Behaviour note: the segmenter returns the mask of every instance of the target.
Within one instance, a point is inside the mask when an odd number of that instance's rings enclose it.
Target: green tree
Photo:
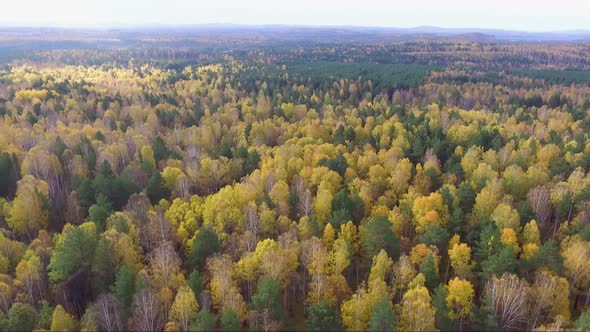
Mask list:
[[[257,291],[252,298],[252,309],[259,314],[262,314],[267,311],[271,319],[277,321],[282,321],[286,317],[281,298],[280,287],[277,281],[271,277],[265,277],[259,280]]]
[[[399,241],[392,229],[392,225],[386,217],[382,216],[377,216],[372,219],[363,227],[361,227],[361,240],[367,257],[372,257],[378,254],[381,249],[385,250],[389,257],[396,259],[399,257]]]
[[[498,253],[491,256],[487,259],[481,263],[481,274],[484,279],[487,279],[494,275],[496,276],[500,276],[505,273],[514,273],[516,269],[517,262],[514,251],[512,247],[503,247]]]
[[[153,205],[157,204],[160,200],[164,199],[168,199],[170,196],[170,192],[165,186],[161,175],[159,171],[154,171],[150,177],[146,189],[146,193],[150,200]]]
[[[99,233],[104,231],[106,226],[106,220],[113,212],[112,206],[104,194],[101,193],[97,195],[97,202],[89,208],[89,214],[88,219],[96,224],[97,230]]]
[[[115,280],[116,267],[115,254],[111,240],[107,238],[102,238],[98,241],[93,260],[92,271],[94,275],[94,283],[93,283],[98,294],[108,290]]]
[[[217,316],[211,313],[207,310],[202,310],[195,314],[193,321],[189,328],[190,331],[214,331],[217,323]]]
[[[222,313],[220,321],[221,327],[221,331],[239,331],[241,328],[242,324],[239,317],[235,311],[231,309],[227,309]]]
[[[372,309],[369,324],[368,331],[394,331],[396,327],[396,318],[391,301],[385,298],[375,304]]]
[[[342,330],[342,327],[339,313],[324,299],[319,302],[313,304],[309,307],[308,312],[308,316],[306,321],[307,327],[310,331],[338,331]]]
[[[450,331],[454,330],[453,321],[449,317],[449,309],[447,305],[446,299],[447,295],[447,290],[443,284],[439,284],[434,290],[433,294],[432,303],[436,310],[435,318],[436,322],[436,326],[442,331]]]
[[[17,187],[18,175],[18,166],[16,156],[4,152],[0,154],[0,197],[11,198],[15,195]]]
[[[481,300],[479,306],[476,311],[473,321],[473,326],[474,330],[483,331],[498,331],[498,324],[496,316],[492,304],[492,299],[490,295],[486,294]]]
[[[115,282],[111,287],[111,291],[117,300],[121,303],[126,306],[130,306],[135,292],[134,281],[134,276],[124,264],[119,270],[116,275]]]
[[[419,267],[419,272],[423,274],[426,280],[425,284],[429,290],[433,290],[439,282],[438,271],[432,254],[429,254],[421,263]]]
[[[56,245],[52,253],[48,267],[50,281],[57,282],[67,279],[68,276],[80,268],[89,268],[92,264],[94,254],[97,244],[96,228],[94,223],[85,223],[79,226],[75,227],[66,224],[62,233],[56,241]]]
[[[202,288],[202,280],[199,271],[195,269],[191,272],[189,276],[188,283],[189,286],[192,290],[195,296],[195,298],[198,302],[203,286]]]
[[[36,326],[38,318],[38,314],[34,308],[29,304],[20,303],[16,302],[18,303],[14,303],[8,312],[8,331],[32,331]]]
[[[203,267],[207,257],[220,250],[220,245],[218,237],[216,233],[212,229],[208,227],[203,227],[197,234],[193,240],[190,253],[188,258],[189,262],[189,266],[193,269],[199,270]]]

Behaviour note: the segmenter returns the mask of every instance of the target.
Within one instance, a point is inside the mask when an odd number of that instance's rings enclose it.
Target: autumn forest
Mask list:
[[[451,38],[347,35],[340,32],[229,31],[193,34],[189,31],[88,33],[48,31],[40,43],[37,34],[0,32],[0,331],[56,331],[284,331],[583,330],[590,330],[590,43],[498,41],[470,35]]]

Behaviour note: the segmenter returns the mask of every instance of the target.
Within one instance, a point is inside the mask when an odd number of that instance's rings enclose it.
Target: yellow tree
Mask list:
[[[25,175],[17,184],[17,193],[15,198],[10,207],[9,216],[6,220],[7,224],[12,230],[21,235],[25,235],[31,240],[36,237],[37,231],[46,227],[48,222],[48,187],[46,181],[38,180],[30,175]]]
[[[182,286],[178,291],[173,302],[170,313],[171,319],[178,323],[182,331],[188,331],[189,326],[192,315],[198,311],[198,305],[196,301],[195,295],[190,287],[186,286]]]
[[[66,312],[62,306],[58,304],[54,310],[52,316],[50,328],[50,331],[77,331],[79,323],[73,316]]]
[[[518,211],[507,204],[501,203],[494,210],[491,215],[491,219],[495,222],[499,229],[510,228],[516,232],[520,232],[520,217]]]
[[[528,328],[531,330],[535,328],[540,324],[550,323],[556,316],[561,316],[566,322],[570,322],[569,288],[569,284],[565,278],[557,276],[550,272],[546,271],[539,271],[535,276],[534,282],[531,286],[529,292],[530,296],[529,309],[529,323]]]
[[[463,319],[466,319],[472,316],[472,310],[474,291],[472,284],[468,281],[455,277],[454,279],[450,280],[446,286],[447,294],[445,300],[449,310],[449,318],[454,320],[459,319],[460,321],[460,331],[462,328]]]
[[[324,227],[323,235],[323,239],[322,239],[325,246],[328,250],[332,250],[333,245],[335,240],[335,233],[331,223],[327,223],[325,229]]]
[[[371,312],[368,295],[364,287],[360,287],[358,291],[353,295],[351,299],[342,303],[341,310],[341,314],[342,322],[347,331],[366,331]]]
[[[435,330],[435,310],[432,305],[430,295],[427,288],[422,284],[418,283],[415,287],[411,287],[403,296],[400,306],[399,329],[409,331],[430,331]]]
[[[451,266],[455,272],[456,276],[465,279],[471,278],[472,274],[473,263],[471,261],[471,248],[467,244],[463,243],[455,244],[448,250],[448,254],[450,259]]]
[[[430,225],[446,225],[448,218],[448,209],[444,203],[442,195],[435,192],[427,196],[418,197],[414,201],[412,208],[412,212],[414,216],[414,223],[416,230],[416,232],[421,233]]]

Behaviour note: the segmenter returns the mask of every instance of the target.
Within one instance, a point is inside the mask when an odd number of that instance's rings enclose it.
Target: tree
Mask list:
[[[514,251],[512,247],[504,247],[497,253],[491,256],[481,263],[481,274],[484,278],[488,278],[492,276],[499,276],[505,273],[514,273],[516,270],[516,265],[517,263]]]
[[[426,285],[429,290],[433,290],[439,282],[438,269],[434,259],[433,254],[428,254],[426,258],[421,262],[419,268],[419,272],[425,276],[426,281]]]
[[[201,293],[203,286],[202,287],[202,282],[200,274],[198,270],[194,270],[190,273],[188,281],[188,285],[191,289],[192,290],[196,300],[198,300],[198,298]]]
[[[28,300],[32,303],[34,303],[36,298],[36,291],[41,290],[42,273],[43,267],[38,256],[34,255],[31,251],[27,251],[25,256],[19,263],[16,268],[16,278],[14,281],[14,286],[20,286],[26,292]]]
[[[95,277],[94,280],[94,285],[96,288],[98,294],[108,290],[116,278],[116,268],[115,255],[112,242],[109,238],[103,237],[98,242],[95,252],[92,267],[92,271]]]
[[[18,234],[25,235],[31,240],[35,237],[38,230],[46,228],[49,220],[49,189],[47,183],[42,180],[38,180],[30,175],[25,175],[17,184],[18,189],[15,198],[10,206],[9,215],[6,221],[9,227]]]
[[[480,301],[480,305],[474,317],[473,324],[474,330],[485,331],[498,331],[498,324],[495,312],[493,308],[492,299],[490,294],[485,294]]]
[[[170,196],[170,191],[166,186],[165,188],[164,182],[161,175],[159,171],[154,171],[150,177],[146,189],[146,193],[150,200],[152,204],[157,204],[160,200],[164,199],[168,199]]]
[[[384,298],[375,304],[372,309],[368,327],[368,331],[394,331],[396,326],[396,318],[395,313],[393,309],[392,303],[388,299]]]
[[[215,328],[217,321],[217,316],[211,313],[207,310],[203,309],[195,315],[193,324],[191,324],[190,331],[211,331],[215,330]]]
[[[191,289],[187,286],[184,286],[179,289],[177,293],[173,304],[172,305],[170,313],[171,319],[177,322],[183,331],[188,331],[190,323],[191,315],[198,310],[198,305],[195,298],[195,295]]]
[[[568,297],[569,291],[569,284],[566,279],[552,274],[546,271],[541,271],[536,273],[534,282],[528,292],[530,297],[528,319],[529,317],[529,329],[533,329],[542,324],[547,324],[554,320],[556,316],[560,315],[565,321],[570,321],[569,301]]]
[[[190,267],[194,269],[198,270],[202,268],[207,258],[214,253],[218,252],[220,248],[219,240],[216,233],[212,229],[208,227],[203,227],[197,234],[194,239],[191,246],[191,250],[190,254],[188,258]]]
[[[36,326],[38,318],[38,315],[34,308],[29,304],[17,303],[13,304],[8,312],[8,331],[32,331]]]
[[[252,308],[256,315],[259,316],[267,314],[270,319],[280,323],[285,319],[285,311],[281,299],[280,288],[277,281],[270,277],[264,277],[259,281],[257,290],[252,299]]]
[[[587,310],[582,313],[574,323],[574,328],[579,331],[586,331],[590,330],[590,310]]]
[[[150,287],[139,290],[135,295],[132,308],[132,314],[130,323],[134,330],[141,331],[158,331],[163,329],[166,323],[163,305],[159,297]]]
[[[116,275],[114,284],[111,287],[111,291],[120,303],[126,306],[130,306],[132,301],[135,290],[134,283],[134,276],[124,264],[119,270]]]
[[[86,314],[90,313],[90,316],[94,316],[96,326],[98,330],[115,331],[124,331],[126,328],[124,312],[120,303],[110,294],[104,293],[99,295],[93,307],[89,311],[87,308]],[[83,326],[85,325],[84,318],[83,320]]]
[[[180,269],[180,259],[171,242],[165,241],[152,251],[150,258],[150,270],[153,283],[158,287],[167,287],[176,285],[176,277]]]
[[[435,318],[436,325],[440,330],[445,331],[449,331],[454,329],[453,322],[449,316],[449,309],[446,300],[447,294],[448,294],[444,284],[439,284],[434,290],[432,300],[433,305],[436,311]]]
[[[419,197],[415,199],[412,207],[412,211],[414,218],[414,223],[417,233],[423,233],[430,225],[446,225],[448,220],[448,208],[444,203],[442,195],[435,192],[427,196]]]
[[[448,250],[448,254],[450,259],[451,266],[454,270],[456,275],[461,278],[465,279],[469,279],[471,276],[471,271],[473,267],[473,263],[471,261],[471,248],[467,244],[463,243],[455,244]]]
[[[73,272],[80,268],[88,268],[91,266],[95,249],[97,245],[96,228],[95,223],[85,223],[76,227],[69,225],[65,226],[61,234],[56,241],[56,244],[48,266],[49,271],[49,277],[51,281],[58,282],[64,280]]]
[[[19,177],[18,172],[18,165],[15,163],[17,162],[16,155],[11,155],[3,151],[0,155],[0,197],[9,198],[13,197],[17,189],[17,182]]]
[[[57,305],[52,315],[50,331],[78,331],[78,323],[76,319],[71,315],[65,311],[61,305]]]
[[[240,330],[242,326],[241,321],[239,317],[236,313],[236,312],[231,309],[228,309],[222,313],[220,321],[221,329],[221,331],[236,331]]]
[[[469,281],[458,279],[460,278],[456,277],[449,281],[447,287],[446,285],[447,293],[446,301],[449,309],[449,317],[454,320],[459,319],[460,321],[459,325],[462,330],[462,323],[463,319],[470,318],[472,315],[472,308],[474,293],[473,285]]]
[[[381,249],[385,250],[389,257],[396,259],[399,257],[399,241],[392,229],[392,225],[386,217],[382,216],[375,216],[365,226],[361,228],[361,239],[367,257],[374,257]]]
[[[431,303],[431,298],[427,289],[421,285],[408,290],[403,296],[401,303],[399,323],[399,327],[401,330],[422,331],[434,330],[435,315],[435,311]]]
[[[516,275],[505,274],[499,278],[495,276],[488,280],[485,287],[485,294],[490,297],[493,309],[498,320],[498,326],[505,330],[519,329],[525,323],[528,305],[527,286],[525,281],[519,279]]]
[[[322,300],[318,302],[311,305],[307,311],[308,315],[306,322],[307,328],[311,331],[339,331],[342,329],[340,319],[340,317],[337,312],[326,300]]]

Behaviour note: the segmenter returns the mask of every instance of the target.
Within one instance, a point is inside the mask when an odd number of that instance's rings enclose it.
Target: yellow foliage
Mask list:
[[[474,294],[474,290],[472,284],[468,281],[456,277],[449,281],[447,286],[445,287],[447,291],[447,295],[445,300],[449,309],[449,318],[454,319],[472,317],[472,305]]]

